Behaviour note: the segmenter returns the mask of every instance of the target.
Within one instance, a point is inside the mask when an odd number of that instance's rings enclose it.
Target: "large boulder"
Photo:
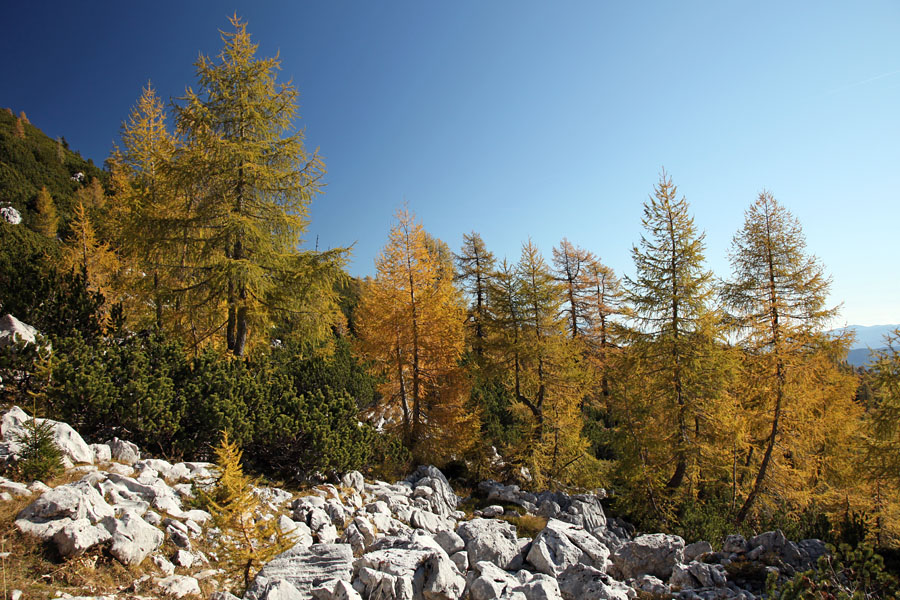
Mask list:
[[[83,518],[76,520],[70,520],[57,531],[52,538],[61,556],[66,557],[78,556],[90,548],[110,540],[112,534],[102,525],[92,524],[89,519]]]
[[[677,587],[681,590],[703,588],[724,588],[727,582],[725,569],[722,565],[705,563],[694,561],[688,564],[678,564],[674,566],[669,582],[671,586]]]
[[[629,593],[632,589],[599,570],[584,564],[575,564],[566,569],[558,578],[558,582],[561,594],[564,600],[629,600]]]
[[[0,349],[5,347],[14,345],[18,341],[22,341],[28,343],[35,343],[38,332],[35,328],[20,321],[10,313],[0,317]]]
[[[407,478],[406,482],[413,487],[413,495],[421,501],[429,511],[443,517],[449,517],[455,511],[458,504],[458,499],[446,478],[439,469],[433,466],[420,465],[414,473]]]
[[[515,526],[505,521],[489,519],[473,519],[463,523],[458,527],[456,533],[464,540],[470,566],[483,561],[488,561],[504,569],[512,567],[520,552]]]
[[[136,445],[130,442],[115,437],[106,443],[110,448],[112,459],[129,465],[133,465],[141,458],[139,449]]]
[[[94,452],[78,433],[68,424],[48,419],[34,419],[37,424],[48,423],[52,428],[54,441],[65,457],[75,463],[87,463],[92,464],[94,460]],[[14,406],[0,417],[0,437],[7,446],[12,454],[17,454],[20,446],[20,441],[27,433],[26,425],[33,419],[18,406]]]
[[[244,596],[245,600],[262,600],[268,588],[280,580],[285,580],[300,592],[304,598],[309,598],[311,590],[331,580],[338,579],[350,582],[353,569],[353,554],[350,546],[346,544],[317,544],[308,548],[296,547],[276,557],[264,566],[247,590]]]
[[[683,562],[684,540],[679,536],[657,533],[639,536],[633,540],[622,545],[612,556],[612,562],[623,580],[637,577],[644,574],[653,575],[665,581],[669,579],[675,565]]]
[[[120,519],[108,518],[103,522],[112,535],[111,554],[125,565],[138,565],[152,552],[159,548],[165,539],[162,531],[144,521],[136,512],[126,511]]]
[[[511,574],[488,561],[482,561],[474,565],[474,570],[470,572],[469,597],[473,600],[496,600],[500,598],[508,598],[511,594],[512,590],[520,585],[519,581]]]
[[[527,555],[527,559],[539,572],[556,577],[570,566],[577,563],[584,563],[605,572],[610,553],[608,549],[593,536],[580,527],[552,518],[534,540]]]
[[[88,480],[80,481],[60,486],[43,493],[39,498],[20,511],[16,518],[15,524],[23,532],[40,538],[46,541],[52,539],[59,530],[75,521],[86,520],[91,525],[101,524],[105,519],[115,517],[115,512]]]

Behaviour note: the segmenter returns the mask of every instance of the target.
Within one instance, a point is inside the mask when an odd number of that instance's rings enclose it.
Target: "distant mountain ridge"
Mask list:
[[[874,349],[883,348],[885,344],[884,340],[885,336],[894,330],[900,328],[900,324],[887,324],[870,326],[850,325],[845,327],[831,330],[836,333],[842,333],[846,331],[850,331],[855,333],[855,340],[851,347],[853,349],[864,349],[869,348]]]
[[[871,351],[885,349],[885,336],[900,327],[898,324],[867,326],[851,325],[833,330],[832,333],[855,332],[855,338],[847,358],[848,363],[856,367],[869,365],[871,361]]]

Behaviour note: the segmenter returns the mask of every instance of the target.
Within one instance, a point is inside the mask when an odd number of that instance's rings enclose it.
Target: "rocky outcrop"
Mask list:
[[[35,343],[38,332],[35,328],[20,321],[11,314],[7,314],[0,317],[0,349],[13,345],[18,341],[22,341],[26,343]]]
[[[631,541],[624,544],[611,558],[617,574],[624,580],[630,579],[646,574],[655,576],[667,581],[671,575],[675,565],[683,562],[684,540],[678,536],[657,533],[640,536]]]
[[[296,547],[278,556],[267,564],[259,573],[244,595],[245,600],[261,600],[272,597],[269,594],[273,587],[285,594],[288,588],[283,583],[289,584],[299,594],[298,598],[310,598],[312,589],[316,588],[333,580],[342,580],[350,582],[353,569],[353,556],[350,546],[346,544],[318,544],[308,548]]]
[[[272,486],[253,489],[262,506],[255,518],[274,519],[295,544],[263,567],[243,596],[249,600],[597,600],[634,598],[639,594],[687,599],[754,598],[762,594],[759,584],[729,578],[729,564],[745,562],[786,575],[812,564],[826,550],[821,540],[790,541],[778,530],[747,539],[729,535],[718,552],[707,541],[686,545],[681,537],[654,533],[634,537],[627,523],[606,517],[600,502],[604,493],[571,495],[555,492],[530,493],[515,486],[483,481],[478,489],[489,505],[474,518],[458,510],[460,501],[439,469],[425,465],[400,483],[368,482],[358,473],[345,474],[340,485],[319,485],[298,496]],[[136,581],[131,592],[170,597],[196,597],[207,579],[212,587],[228,585],[211,549],[209,557],[199,550],[209,543],[214,549],[221,533],[211,526],[211,515],[186,504],[197,486],[210,485],[216,470],[208,463],[175,463],[141,456],[140,449],[125,440],[113,439],[105,444],[86,445],[74,431],[64,436],[88,463],[76,468],[81,479],[51,489],[37,481],[29,485],[0,479],[0,499],[29,496],[33,501],[16,516],[17,528],[52,544],[65,560],[100,547],[126,566],[142,564],[151,573]],[[519,535],[514,524],[519,511],[548,518],[533,540]],[[15,408],[0,416],[4,442],[29,417]],[[210,597],[219,600],[235,600],[233,595],[221,590]],[[67,432],[67,425],[54,423],[54,428]]]
[[[52,427],[54,441],[62,452],[64,457],[72,463],[86,463],[90,464],[94,462],[94,452],[77,432],[68,424],[48,419],[34,419],[37,424],[48,423]],[[18,407],[13,407],[0,417],[0,441],[5,449],[5,453],[11,458],[16,457],[21,446],[21,441],[27,434],[26,426],[32,419],[25,411]]]

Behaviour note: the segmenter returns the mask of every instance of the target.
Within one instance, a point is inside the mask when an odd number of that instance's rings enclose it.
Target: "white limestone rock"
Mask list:
[[[158,549],[164,541],[164,536],[163,532],[142,520],[137,513],[126,511],[120,519],[107,518],[103,524],[110,530],[112,537],[111,554],[125,565],[138,565],[152,552]]]
[[[154,579],[155,585],[167,596],[171,596],[177,598],[181,598],[192,595],[200,595],[201,592],[198,581],[193,577],[182,575],[171,575],[167,577]]]
[[[346,544],[317,544],[308,548],[296,547],[278,556],[264,566],[250,586],[244,596],[245,600],[261,600],[270,584],[280,580],[286,580],[300,592],[306,594],[312,589],[332,579],[339,579],[350,582],[353,568],[353,557],[351,547]]]
[[[474,565],[482,561],[488,561],[502,568],[508,568],[520,553],[515,527],[511,524],[504,521],[487,519],[474,519],[464,522],[458,527],[456,532],[465,542],[470,564]]]
[[[683,562],[684,540],[679,536],[656,533],[639,536],[631,541],[626,543],[612,555],[612,561],[622,579],[630,579],[645,574],[653,575],[663,580],[668,580],[675,565]]]

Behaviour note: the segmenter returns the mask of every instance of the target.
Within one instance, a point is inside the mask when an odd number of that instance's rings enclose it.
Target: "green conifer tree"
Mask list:
[[[331,324],[340,316],[333,284],[343,276],[344,251],[302,252],[298,248],[307,225],[309,201],[320,191],[324,165],[318,154],[311,154],[304,148],[302,131],[293,130],[297,109],[297,90],[290,84],[277,83],[276,74],[280,67],[278,58],[256,58],[257,44],[252,43],[245,23],[236,17],[230,19],[235,31],[222,33],[224,47],[215,60],[202,55],[197,62],[198,91],[190,89],[175,110],[177,127],[187,145],[179,157],[181,176],[199,192],[189,218],[193,230],[192,243],[197,250],[186,270],[190,275],[183,288],[203,297],[207,306],[222,307],[223,315],[212,329],[224,331],[228,350],[238,357],[244,354],[251,328],[271,323],[274,314],[281,312],[303,321],[305,329],[320,338],[329,333]]]
[[[711,284],[712,275],[704,266],[704,234],[698,232],[685,198],[677,198],[677,188],[664,170],[652,195],[644,205],[642,223],[645,230],[638,245],[631,250],[636,270],[635,279],[626,278],[628,295],[638,327],[630,349],[646,377],[643,382],[646,387],[640,401],[648,403],[657,428],[646,433],[656,439],[650,445],[667,454],[654,456],[651,462],[675,465],[665,486],[671,489],[680,488],[688,476],[698,476],[700,453],[701,421],[717,391],[711,388],[711,363],[715,362],[716,319],[710,307],[713,291]]]

